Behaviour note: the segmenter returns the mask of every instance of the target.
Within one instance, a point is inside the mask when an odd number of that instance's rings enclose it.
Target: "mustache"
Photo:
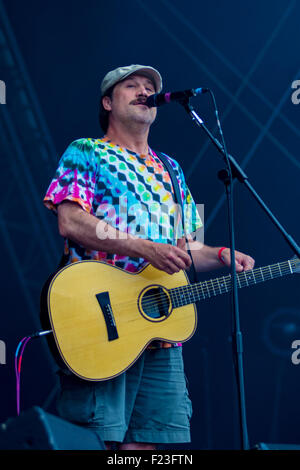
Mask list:
[[[147,98],[140,98],[136,100],[133,100],[130,104],[136,105],[137,104],[143,104],[147,106],[147,102],[146,104]]]

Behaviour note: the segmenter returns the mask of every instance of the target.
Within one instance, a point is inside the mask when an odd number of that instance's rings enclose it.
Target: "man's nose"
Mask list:
[[[148,91],[146,86],[142,85],[140,85],[137,90],[137,95],[140,96],[146,96],[146,98],[149,94],[149,91]]]

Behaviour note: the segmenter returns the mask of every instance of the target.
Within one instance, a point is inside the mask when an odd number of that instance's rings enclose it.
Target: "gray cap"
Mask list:
[[[135,64],[132,65],[120,67],[107,73],[104,78],[101,84],[101,95],[103,96],[108,89],[117,83],[134,73],[138,73],[150,79],[154,84],[158,94],[162,89],[162,78],[160,74],[157,70],[150,66],[147,66]]]

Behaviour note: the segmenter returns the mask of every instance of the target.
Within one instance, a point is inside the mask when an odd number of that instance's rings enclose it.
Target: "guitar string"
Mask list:
[[[205,299],[213,297],[220,294],[228,293],[231,289],[231,275],[217,280],[217,282],[205,281],[197,285],[190,288],[184,286],[178,289],[179,298],[175,293],[175,300],[179,305],[183,303],[191,303],[191,301],[205,300]],[[291,273],[289,269],[284,270],[284,268],[280,268],[276,273],[273,269],[272,274],[268,273],[263,276],[259,279],[258,278],[254,278],[253,273],[250,278],[248,274],[247,280],[242,277],[238,278],[238,284],[239,288],[245,287],[276,278],[283,275]]]
[[[215,278],[195,284],[177,287],[169,290],[171,296],[179,305],[182,300],[192,303],[191,300],[191,296],[194,296],[194,301],[203,300],[221,294],[229,292],[231,289],[231,274],[220,278]],[[289,274],[292,274],[289,265],[290,262],[293,268],[296,264],[295,260],[291,260],[260,268],[255,268],[254,270],[241,272],[237,275],[240,288],[251,285]],[[168,307],[169,305],[169,301],[167,296],[163,299],[157,300],[162,295],[156,293],[148,296],[143,302],[143,307],[147,308],[151,308],[151,306]],[[120,302],[116,305],[120,305],[135,303],[134,301],[127,301],[123,302]],[[259,274],[260,279],[255,275]],[[195,298],[195,293],[197,297]]]
[[[231,284],[231,275],[227,275],[226,277],[207,280],[197,284],[177,287],[169,290],[175,297],[182,298],[183,294],[185,294],[184,290],[189,291],[187,295],[186,299],[190,299],[191,295],[195,293],[198,294],[201,288],[200,299],[194,299],[197,300],[205,299],[214,295],[218,295],[220,293],[228,292],[228,288]],[[289,262],[283,262],[279,268],[278,264],[263,268],[257,268],[254,270],[238,273],[238,277],[239,287],[249,286],[249,281],[253,284],[291,273],[289,267],[283,265]],[[154,304],[160,303],[157,299],[158,294],[150,295],[145,302],[149,306],[151,306],[151,297],[154,299]],[[261,274],[262,279],[253,279],[258,272]],[[222,279],[221,287],[219,280]],[[206,293],[202,290],[204,286]],[[272,272],[270,272],[270,268],[273,268]],[[268,275],[264,277],[263,273]],[[274,266],[277,271],[275,273]],[[283,272],[285,268],[287,272]],[[207,284],[211,283],[211,287]],[[164,303],[168,305],[168,302]]]
[[[240,288],[247,286],[277,277],[287,274],[291,273],[286,261],[281,266],[275,265],[265,268],[256,268],[255,270],[238,273],[238,283]],[[228,291],[228,288],[231,288],[231,275],[228,276],[211,280],[205,281],[200,283],[199,287],[207,291],[202,293],[205,298],[214,295]],[[199,291],[198,285],[195,286],[196,291]]]
[[[222,278],[212,279],[193,285],[182,286],[168,290],[175,299],[175,301],[183,298],[190,303],[191,292],[198,294],[194,301],[203,300],[216,295],[225,293],[230,291],[231,285],[231,275]],[[255,270],[238,273],[238,276],[248,276],[248,280],[238,277],[239,287],[241,288],[249,285],[249,279],[253,284],[266,281],[276,277],[291,274],[291,272],[288,266],[283,266],[289,262],[282,262],[281,268],[277,265],[270,266],[263,268],[256,268]],[[163,306],[168,306],[169,302],[167,298],[163,300],[157,300],[157,297],[161,294],[152,294],[143,301],[143,306],[150,307],[153,305],[158,306],[165,305]],[[253,280],[253,271],[260,272],[262,279]],[[221,285],[222,290],[218,281],[223,278],[223,285]],[[118,303],[123,305],[126,303],[135,303],[132,301]],[[190,291],[189,295],[182,291],[182,290]],[[208,286],[208,282],[212,284],[213,288]],[[274,266],[278,270],[275,273]],[[272,272],[270,272],[270,268],[273,268]],[[203,287],[207,291],[204,293]],[[268,275],[264,277],[263,273]],[[217,294],[216,294],[215,290],[217,290]]]
[[[174,297],[175,301],[180,304],[183,300],[185,304],[188,303],[192,303],[191,300],[197,301],[212,297],[227,292],[231,289],[231,276],[229,275],[220,283],[220,279],[213,279],[194,285],[182,286],[173,290],[175,291],[170,290]],[[274,264],[272,272],[269,267],[267,268],[256,268],[256,274],[250,271],[239,273],[238,283],[240,288],[247,286],[250,284],[255,284],[267,280],[291,273],[290,269],[286,266],[283,265],[279,266]],[[261,277],[260,279],[255,276],[259,271]],[[147,306],[151,306],[151,300],[147,302]],[[164,301],[165,305],[169,305],[169,301]],[[155,303],[159,302],[156,299]],[[276,272],[274,269],[275,266]]]
[[[238,274],[238,278],[237,280],[240,288],[244,287],[269,280],[273,278],[281,276],[290,273],[290,269],[286,268],[282,266],[283,267],[276,267],[276,271],[273,269],[271,273],[267,271],[260,270],[260,268],[254,273],[251,271],[243,272]],[[225,277],[204,281],[198,285],[192,286],[191,287],[192,294],[195,289],[197,294],[201,288],[202,292],[202,297],[206,298],[217,295],[220,293],[228,292],[228,288],[231,289],[231,275]],[[183,286],[181,290],[185,290],[185,286]],[[259,273],[260,277],[259,279],[257,275]]]

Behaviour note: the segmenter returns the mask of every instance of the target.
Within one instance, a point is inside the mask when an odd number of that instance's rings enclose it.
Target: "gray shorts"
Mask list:
[[[145,350],[135,364],[119,376],[106,381],[94,382],[82,380],[73,375],[69,376],[61,373],[61,391],[57,404],[57,410],[61,417],[74,423],[89,427],[98,432],[103,441],[126,442],[139,442],[161,444],[190,442],[190,420],[192,413],[192,407],[188,392],[183,368],[182,347],[172,347],[173,348],[149,349]]]

